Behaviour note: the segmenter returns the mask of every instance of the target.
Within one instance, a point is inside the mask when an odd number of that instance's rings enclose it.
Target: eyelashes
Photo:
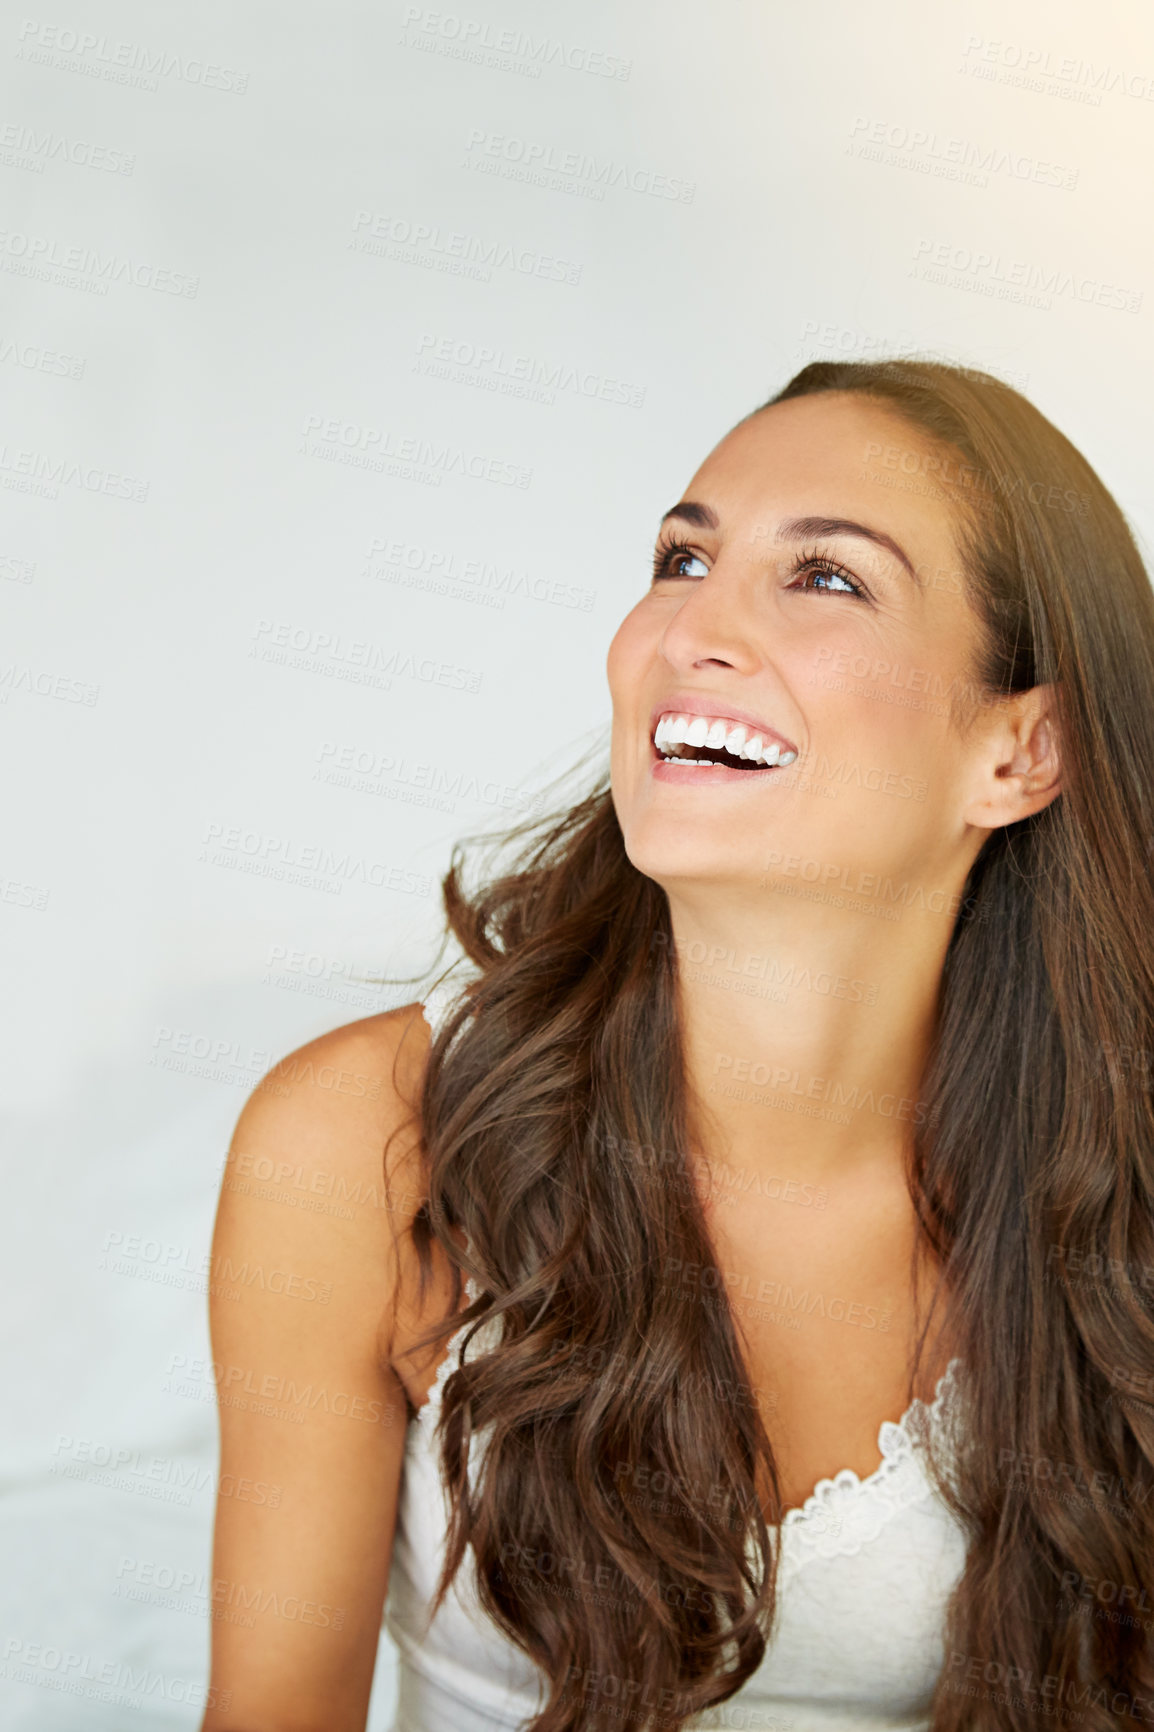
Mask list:
[[[843,594],[859,600],[868,600],[868,593],[863,584],[839,562],[816,551],[800,553],[793,559],[791,573],[795,578],[803,573],[813,573],[837,580],[838,587],[807,590],[807,593]],[[806,585],[799,585],[801,589],[806,590]]]
[[[864,585],[841,563],[816,549],[799,551],[792,559],[789,576],[795,580],[790,586],[808,594],[840,594],[853,599],[868,600],[869,594]],[[683,579],[688,575],[676,569],[680,562],[700,560],[700,556],[688,545],[674,538],[659,537],[654,552],[652,580]],[[835,580],[835,586],[810,588],[807,584],[797,584],[796,579],[804,573]]]
[[[690,547],[674,538],[659,538],[654,551],[652,577],[654,581],[670,577],[680,577],[685,575],[672,569],[678,561],[699,558]]]

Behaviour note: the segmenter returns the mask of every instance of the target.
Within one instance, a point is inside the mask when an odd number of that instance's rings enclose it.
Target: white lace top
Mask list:
[[[915,1402],[898,1421],[882,1423],[878,1439],[883,1461],[864,1479],[848,1468],[819,1483],[802,1508],[787,1511],[780,1531],[777,1611],[763,1663],[733,1698],[687,1723],[692,1728],[776,1732],[925,1732],[931,1694],[943,1664],[943,1611],[965,1565],[965,1538],[928,1476],[924,1452],[931,1437],[947,1461],[961,1410],[962,1366],[954,1359],[939,1382],[932,1403]],[[545,1700],[544,1679],[532,1662],[496,1628],[477,1602],[469,1552],[432,1626],[428,1614],[444,1553],[449,1501],[439,1471],[435,1427],[443,1385],[457,1365],[464,1329],[453,1335],[427,1401],[409,1423],[385,1621],[401,1656],[397,1714],[390,1732],[512,1732],[527,1725]],[[544,1557],[533,1579],[546,1591],[592,1593],[592,1586],[575,1586]],[[456,987],[446,982],[427,998],[424,1011],[434,1029]],[[485,1322],[470,1344],[470,1359],[496,1344],[501,1326],[496,1319]],[[613,1692],[614,1680],[587,1680],[585,1688]]]

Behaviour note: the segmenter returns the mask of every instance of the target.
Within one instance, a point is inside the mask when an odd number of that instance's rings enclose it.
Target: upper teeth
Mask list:
[[[724,748],[733,755],[768,765],[789,765],[798,755],[792,750],[782,751],[776,739],[766,743],[762,733],[738,723],[729,723],[723,720],[672,712],[661,715],[657,725],[653,741],[659,750],[686,744],[697,747]]]

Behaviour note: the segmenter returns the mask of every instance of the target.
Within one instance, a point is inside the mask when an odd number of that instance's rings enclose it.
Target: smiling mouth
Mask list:
[[[680,763],[688,767],[698,764],[718,766],[754,773],[770,771],[781,767],[780,765],[740,758],[727,750],[724,746],[712,749],[679,744],[656,748],[658,762]]]
[[[798,753],[787,745],[784,750],[778,740],[747,725],[668,712],[659,719],[651,740],[657,761],[682,764],[686,767],[702,765],[754,772],[777,769],[793,762]]]

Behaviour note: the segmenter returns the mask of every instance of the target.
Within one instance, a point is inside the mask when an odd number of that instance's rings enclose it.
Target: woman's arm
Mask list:
[[[263,1080],[242,1110],[226,1165],[213,1242],[210,1318],[221,1427],[221,1460],[211,1589],[212,1673],[202,1732],[364,1732],[389,1569],[406,1431],[406,1398],[389,1360],[398,1261],[392,1237],[409,1223],[417,1206],[417,1120],[396,1137],[387,1155],[396,1213],[390,1215],[384,1188],[386,1138],[410,1117],[427,1045],[415,1006],[338,1028],[289,1056]],[[393,1060],[407,1028],[397,1072],[400,1092],[392,1085]]]

